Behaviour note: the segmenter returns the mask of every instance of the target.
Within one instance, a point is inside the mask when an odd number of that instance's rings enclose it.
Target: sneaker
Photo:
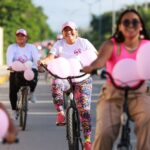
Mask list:
[[[13,120],[17,120],[19,115],[18,111],[14,110],[13,111],[12,118]]]
[[[33,92],[29,93],[29,95],[28,100],[32,102],[32,103],[36,103],[36,98]]]
[[[65,124],[65,116],[62,112],[58,112],[56,120],[56,125],[59,126],[64,126]]]
[[[84,150],[91,150],[92,148],[92,143],[90,142],[85,142],[84,145]]]

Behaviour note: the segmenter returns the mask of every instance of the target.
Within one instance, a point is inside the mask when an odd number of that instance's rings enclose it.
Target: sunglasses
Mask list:
[[[130,25],[131,23],[132,25],[132,26],[136,28],[139,24],[141,22],[137,19],[136,19],[128,20],[130,19],[126,19],[122,21],[122,23],[125,27],[129,27]]]

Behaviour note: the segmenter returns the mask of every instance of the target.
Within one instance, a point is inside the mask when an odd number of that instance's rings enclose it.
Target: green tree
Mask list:
[[[82,36],[83,36],[91,41],[95,46],[98,49],[102,42],[111,37],[112,33],[112,12],[110,11],[97,16],[95,15],[93,15],[90,23],[90,30],[86,31],[82,31]],[[150,14],[150,4],[146,5],[148,6],[148,8],[147,10],[144,6],[144,4],[137,6],[138,10],[142,17],[149,32],[150,30],[150,22],[149,18]],[[116,19],[117,21],[119,14],[125,9],[123,8],[119,9],[121,10],[116,11]],[[133,4],[126,7],[129,8],[134,8]]]

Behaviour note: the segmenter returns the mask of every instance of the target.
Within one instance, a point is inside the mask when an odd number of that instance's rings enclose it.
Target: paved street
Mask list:
[[[19,144],[7,145],[0,145],[0,150],[67,150],[67,143],[66,138],[65,127],[57,127],[55,124],[56,113],[53,106],[52,101],[51,94],[49,88],[49,83],[44,81],[44,77],[40,75],[40,77],[37,88],[35,93],[36,93],[37,100],[36,104],[29,103],[29,113],[27,123],[27,129],[26,131],[22,131],[18,128],[19,132],[18,136],[20,141]],[[95,111],[96,101],[98,97],[98,94],[100,90],[100,82],[102,82],[97,77],[94,81],[92,101],[91,111],[92,115],[92,125],[93,125],[92,129],[93,133],[92,136],[92,140],[94,139],[95,123],[95,115],[96,117]],[[10,107],[8,99],[8,82],[4,83],[6,84],[0,85],[0,101],[4,103],[7,107],[10,112]],[[19,122],[15,121],[15,125],[18,127],[18,123]],[[132,142],[135,142],[134,138],[133,138]]]

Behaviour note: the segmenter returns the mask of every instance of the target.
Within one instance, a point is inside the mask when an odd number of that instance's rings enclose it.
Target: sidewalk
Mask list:
[[[4,82],[8,81],[9,75],[9,71],[7,71],[7,66],[5,64],[4,66],[0,66],[0,85],[6,83]]]

